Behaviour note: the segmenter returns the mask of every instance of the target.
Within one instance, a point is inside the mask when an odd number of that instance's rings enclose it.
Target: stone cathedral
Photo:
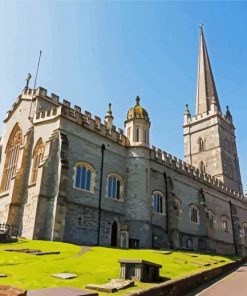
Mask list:
[[[192,116],[187,105],[184,116],[184,161],[179,159],[150,144],[150,119],[148,113],[141,105],[140,98],[136,98],[135,104],[127,113],[124,131],[115,127],[110,104],[103,123],[98,116],[93,117],[89,111],[82,112],[79,106],[72,107],[70,102],[66,100],[60,101],[58,96],[52,93],[48,95],[46,89],[41,87],[34,89],[29,88],[29,76],[26,86],[6,115],[0,146],[0,223],[18,224],[20,236],[32,239],[64,241],[81,244],[111,246],[126,248],[165,248],[202,250],[228,254],[247,254],[247,201],[243,194],[233,120],[229,107],[223,114],[217,93],[203,32],[201,28],[200,37],[196,102],[196,114]]]

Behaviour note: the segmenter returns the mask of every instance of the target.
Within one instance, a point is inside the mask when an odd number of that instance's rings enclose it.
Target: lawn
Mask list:
[[[87,284],[99,284],[107,282],[110,279],[119,277],[120,266],[117,261],[121,258],[129,258],[142,259],[161,264],[163,266],[160,272],[161,276],[167,279],[172,279],[187,275],[224,264],[233,261],[233,258],[204,254],[197,254],[189,252],[174,251],[170,254],[162,254],[152,250],[129,250],[113,248],[97,247],[93,247],[87,252],[78,257],[81,247],[75,245],[57,242],[37,241],[20,240],[19,242],[10,244],[0,244],[0,273],[8,274],[8,278],[0,278],[0,284],[9,284],[21,288],[28,289],[33,289],[50,287],[67,286],[82,288]],[[52,255],[38,256],[14,252],[3,251],[9,248],[19,248],[38,249],[42,251],[60,251],[61,253],[57,255]],[[74,273],[79,277],[69,280],[62,280],[51,277],[51,274],[63,272]],[[131,290],[138,290],[152,286],[153,284],[146,284],[136,282],[136,286]],[[213,260],[225,260],[225,262],[219,262],[208,267],[202,266],[201,263],[213,263]],[[114,293],[114,295],[125,295],[130,289]],[[110,295],[103,293],[99,293],[100,296]],[[196,261],[201,265],[195,265]]]

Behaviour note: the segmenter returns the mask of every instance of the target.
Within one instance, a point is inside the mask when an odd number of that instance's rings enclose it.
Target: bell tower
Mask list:
[[[238,156],[237,152],[235,130],[231,114],[228,105],[225,114],[222,113],[214,79],[205,40],[203,29],[201,25],[200,30],[200,42],[199,47],[198,70],[196,101],[196,115],[192,117],[187,104],[184,117],[184,153],[185,161],[200,169],[203,174],[205,172],[220,179],[226,186],[235,190],[241,193],[243,192],[242,187]]]

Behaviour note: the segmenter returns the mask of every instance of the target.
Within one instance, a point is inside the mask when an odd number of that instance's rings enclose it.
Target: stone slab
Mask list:
[[[41,252],[33,253],[33,255],[44,256],[42,255],[47,255],[60,254],[60,251],[51,251],[49,252]]]
[[[102,292],[109,293],[113,293],[123,289],[126,289],[134,286],[134,281],[130,280],[116,279],[112,279],[109,283],[103,284],[92,284],[86,285],[86,288],[99,291]]]
[[[27,292],[27,296],[98,296],[98,294],[99,293],[95,292],[84,290],[74,288],[66,287],[61,287],[59,288],[49,288],[37,290],[31,290]]]
[[[67,279],[72,279],[77,277],[77,275],[68,273],[60,273],[56,274],[52,274],[51,276],[57,278],[66,280]]]
[[[7,275],[3,273],[0,273],[0,278],[7,277]]]

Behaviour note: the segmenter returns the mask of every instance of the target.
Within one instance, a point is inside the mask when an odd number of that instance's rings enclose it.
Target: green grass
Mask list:
[[[78,257],[81,248],[75,245],[57,242],[19,240],[19,242],[10,244],[0,244],[0,273],[5,273],[9,276],[6,278],[0,278],[0,285],[7,284],[26,289],[33,289],[50,287],[69,286],[82,288],[87,284],[98,284],[105,283],[110,279],[119,277],[120,266],[117,261],[121,258],[129,258],[142,259],[161,264],[163,266],[160,272],[161,276],[167,279],[173,279],[215,267],[233,261],[234,258],[203,254],[195,254],[199,257],[192,257],[193,253],[179,251],[175,251],[168,255],[164,255],[151,250],[127,250],[114,248],[92,247],[89,251]],[[38,256],[14,252],[7,252],[3,250],[9,248],[21,248],[38,249],[44,251],[60,251],[60,255],[52,255]],[[78,277],[71,280],[62,280],[51,277],[51,274],[63,272],[76,273]],[[224,263],[213,264],[209,267],[193,264],[192,261],[203,262],[212,262],[212,259],[220,260],[225,259]],[[155,284],[148,284],[136,282],[136,286],[132,290],[138,289],[138,290],[153,286]],[[114,295],[125,295],[130,289],[114,293]],[[110,295],[105,293],[99,293],[100,296]],[[184,259],[187,263],[181,262]]]

